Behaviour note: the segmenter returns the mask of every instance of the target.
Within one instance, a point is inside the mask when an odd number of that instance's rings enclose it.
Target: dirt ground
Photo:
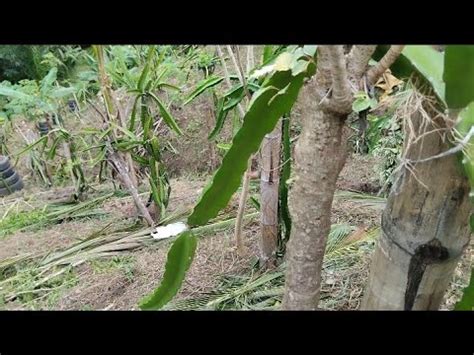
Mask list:
[[[140,300],[158,285],[163,274],[168,244],[156,244],[124,252],[115,257],[90,261],[74,268],[74,282],[58,291],[53,299],[27,307],[18,301],[6,303],[2,308],[9,309],[103,310],[136,310]],[[246,257],[240,257],[236,252],[232,238],[233,228],[200,237],[196,255],[183,286],[176,299],[194,298],[213,290],[222,276],[249,273],[257,258],[257,247],[258,219],[245,224],[245,240],[250,252]],[[101,205],[101,209],[108,214],[98,219],[91,218],[69,221],[40,230],[16,233],[0,239],[0,261],[8,258],[27,253],[44,253],[64,249],[113,223],[125,225],[134,223],[134,208],[130,198],[111,198]],[[358,259],[357,263],[339,274],[325,271],[323,276],[322,297],[323,307],[329,309],[358,309],[369,271],[371,250]],[[370,191],[377,186],[373,171],[374,159],[354,155],[350,158],[338,183],[338,189],[346,190]],[[370,228],[378,225],[381,210],[360,205],[359,203],[335,198],[332,217],[333,223],[347,223],[357,228]],[[170,213],[192,207],[207,181],[200,178],[188,178],[172,179],[172,195],[170,203]],[[451,309],[468,281],[473,247],[464,257],[458,268],[452,285],[448,291],[443,309]],[[235,195],[228,210],[236,209],[237,199]],[[25,195],[38,192],[26,190]]]

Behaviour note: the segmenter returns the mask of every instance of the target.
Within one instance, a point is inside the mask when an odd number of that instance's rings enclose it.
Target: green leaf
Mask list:
[[[242,86],[241,86],[238,91],[235,92],[233,97],[229,96],[228,97],[224,97],[224,99],[228,99],[222,109],[225,111],[228,111],[232,109],[238,105],[243,99],[245,97],[245,93]]]
[[[58,88],[52,91],[50,95],[53,98],[62,98],[73,94],[77,91],[76,90],[74,87],[60,87],[62,88]]]
[[[48,153],[48,159],[50,159],[50,160],[54,158],[56,154],[57,147],[60,141],[63,137],[60,135],[58,135],[54,140]]]
[[[474,101],[464,109],[461,111],[458,117],[458,122],[456,126],[456,130],[457,130],[463,139],[466,136],[474,126]],[[474,137],[471,137],[469,144],[465,147],[463,151],[463,155],[461,159],[464,170],[470,182],[471,186],[471,193],[474,193]]]
[[[224,110],[223,105],[224,100],[225,99],[222,98],[218,99],[217,108],[216,107],[217,115],[216,124],[212,132],[209,134],[208,139],[211,140],[215,138],[220,132],[221,131],[228,113],[228,111]]]
[[[223,108],[224,112],[232,109],[236,106],[242,101],[245,96],[245,91],[244,93],[243,85],[239,83],[239,84],[230,89],[223,97],[225,100],[225,104]],[[252,82],[248,82],[247,87],[252,94],[260,89],[260,86]]]
[[[161,308],[169,302],[178,292],[185,277],[186,272],[189,268],[192,262],[195,252],[197,244],[197,240],[190,230],[181,234],[175,241],[168,252],[164,275],[160,286],[150,295],[140,302],[140,308],[143,310],[156,310]]]
[[[151,188],[152,196],[153,200],[156,205],[156,206],[160,206],[161,204],[160,194],[156,185],[155,181],[153,177],[150,177],[149,179],[149,183]]]
[[[233,139],[231,147],[223,159],[221,166],[216,172],[213,179],[204,192],[188,219],[188,225],[202,225],[217,215],[219,211],[225,207],[234,193],[239,188],[242,176],[247,168],[249,157],[257,151],[265,135],[271,132],[278,121],[282,116],[289,112],[297,97],[305,77],[314,73],[314,65],[306,72],[293,77],[290,66],[291,58],[287,56],[280,60],[279,70],[272,74],[266,82],[266,86],[253,95],[247,112],[244,117],[242,126]],[[282,70],[285,66],[288,70]]]
[[[160,110],[160,113],[164,121],[169,127],[171,129],[175,131],[178,135],[182,135],[183,133],[180,128],[171,114],[166,108],[158,97],[154,94],[150,92],[149,91],[148,95],[153,98],[158,105]]]
[[[142,157],[132,153],[132,159],[139,163],[140,165],[144,166],[148,165],[149,161],[146,159]]]
[[[471,276],[469,285],[464,290],[464,292],[462,298],[455,306],[455,310],[459,310],[472,311],[474,310],[474,268],[471,272]]]
[[[260,210],[261,206],[260,202],[258,198],[258,196],[250,196],[250,200],[254,206],[257,210]]]
[[[47,135],[40,137],[38,140],[25,147],[24,149],[14,155],[16,156],[17,158],[26,152],[31,150],[32,149],[37,145],[47,140],[48,138],[48,136]]]
[[[263,63],[264,63],[270,60],[273,55],[273,45],[266,45],[264,46],[263,55]]]
[[[171,84],[164,82],[158,82],[155,87],[158,89],[164,87],[178,91],[181,91],[181,88]]]
[[[472,101],[474,101],[474,45],[448,45],[445,51],[444,64],[444,71],[443,78],[446,85],[446,102],[449,108],[460,109],[464,108]]]
[[[150,47],[147,54],[147,59],[143,70],[140,76],[137,86],[138,90],[143,93],[144,90],[145,82],[148,76],[155,51],[155,47],[154,46],[150,46]]]
[[[444,58],[443,54],[437,51],[430,46],[424,45],[408,45],[403,49],[402,55],[409,60],[416,70],[426,78],[433,88],[435,93],[443,103],[445,99],[445,85],[443,81],[443,74]]]
[[[34,100],[35,98],[34,96],[26,94],[18,90],[3,86],[0,86],[0,96],[5,96],[17,99],[30,100]]]
[[[371,106],[371,100],[368,98],[358,98],[353,102],[352,107],[353,111],[357,113],[358,113],[367,109]]]
[[[413,73],[417,73],[423,80],[423,82],[430,84],[440,101],[445,104],[445,85],[443,81],[443,77],[444,55],[428,45],[407,45],[402,52],[396,61],[390,68],[393,74],[397,77],[402,78],[409,78]],[[382,45],[384,46],[379,46],[374,54],[375,60],[380,60],[388,49],[390,46]]]
[[[57,77],[57,69],[58,68],[55,67],[51,68],[47,75],[41,80],[40,91],[44,94],[51,89],[52,84],[56,81]]]
[[[137,95],[134,101],[133,107],[132,109],[130,121],[129,125],[129,129],[130,131],[134,131],[135,129],[135,125],[137,110],[137,105],[141,96],[142,95]]]
[[[304,53],[309,56],[312,57],[314,57],[316,55],[317,45],[305,45],[303,48]]]
[[[131,139],[136,141],[140,139],[135,135],[135,133],[113,122],[110,122],[110,125],[114,127],[114,128],[119,130]]]
[[[194,91],[190,94],[188,98],[183,104],[184,105],[188,104],[190,102],[205,91],[210,88],[217,85],[224,80],[224,77],[220,77],[212,76],[204,80],[199,83]]]

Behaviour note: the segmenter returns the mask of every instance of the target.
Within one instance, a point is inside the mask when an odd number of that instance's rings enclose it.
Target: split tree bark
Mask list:
[[[279,197],[281,149],[282,126],[281,119],[273,131],[265,136],[260,150],[261,160],[260,193],[260,229],[259,250],[260,266],[273,266],[276,261],[276,252],[278,243],[279,223]]]

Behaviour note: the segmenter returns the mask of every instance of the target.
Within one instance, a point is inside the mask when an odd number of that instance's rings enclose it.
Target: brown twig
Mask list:
[[[378,64],[371,68],[367,73],[367,77],[369,85],[374,85],[377,81],[389,67],[393,64],[404,49],[404,45],[392,45],[385,55],[378,63]]]

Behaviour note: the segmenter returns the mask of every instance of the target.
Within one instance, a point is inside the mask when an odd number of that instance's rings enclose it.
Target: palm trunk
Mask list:
[[[259,257],[261,266],[270,266],[275,264],[276,258],[276,251],[278,242],[279,222],[279,216],[278,212],[279,200],[280,170],[280,158],[282,129],[280,121],[272,132],[266,135],[262,143],[261,152],[260,202],[261,208],[260,214],[261,231],[259,243]]]
[[[346,117],[323,110],[313,98],[316,83],[312,82],[305,89],[301,96],[309,98],[308,102],[303,104],[302,121],[302,131],[295,148],[294,161],[295,182],[290,191],[289,205],[292,218],[292,226],[291,235],[288,246],[286,281],[283,308],[287,310],[317,310],[320,294],[321,271],[327,238],[331,223],[331,209],[337,178],[346,160],[346,135],[344,131],[344,122]]]
[[[372,310],[438,310],[456,266],[470,238],[469,217],[471,209],[468,198],[469,184],[462,171],[456,156],[452,155],[414,165],[414,175],[404,168],[393,187],[382,217],[382,230],[373,258],[368,285],[361,308]],[[448,149],[445,135],[438,132],[431,132],[410,146],[405,158],[416,160],[433,156]],[[422,134],[435,128],[434,124],[423,125],[420,114],[414,114],[411,118],[413,127]],[[442,127],[447,127],[443,121],[437,123]]]

